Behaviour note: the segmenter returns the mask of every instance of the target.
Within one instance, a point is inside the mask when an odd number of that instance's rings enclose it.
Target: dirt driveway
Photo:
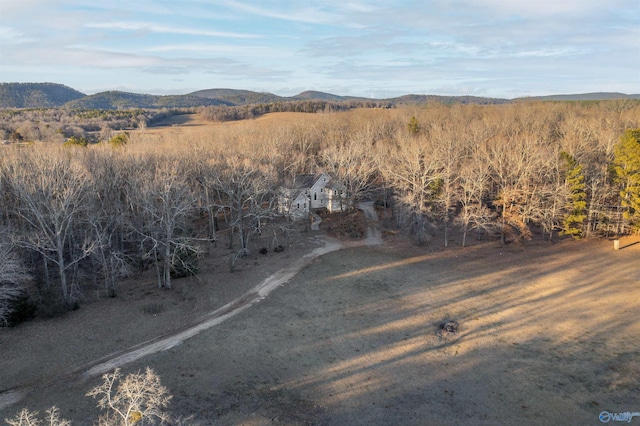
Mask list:
[[[640,247],[635,240],[623,240],[623,250],[613,252],[610,241],[561,243],[503,247],[496,243],[486,243],[464,249],[434,250],[412,247],[390,236],[383,246],[356,247],[324,255],[256,305],[216,327],[207,330],[171,349],[147,356],[123,368],[125,373],[152,366],[175,396],[170,407],[176,415],[192,415],[198,424],[248,425],[347,424],[600,424],[597,417],[603,410],[614,413],[640,411]],[[54,404],[76,424],[87,424],[98,416],[93,401],[83,396],[98,379],[56,384],[33,392],[24,404],[40,411]],[[438,325],[447,320],[455,320],[461,325],[457,334],[439,336]],[[9,416],[19,407],[0,412],[0,419]],[[82,349],[69,343],[69,352]]]

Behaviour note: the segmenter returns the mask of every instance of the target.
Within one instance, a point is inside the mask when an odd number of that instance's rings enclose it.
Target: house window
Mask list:
[[[314,200],[317,200],[317,192],[314,192]]]
[[[297,209],[301,208],[300,207],[300,205],[298,202],[297,204]]]
[[[322,189],[321,187],[320,192],[323,192],[323,188]]]

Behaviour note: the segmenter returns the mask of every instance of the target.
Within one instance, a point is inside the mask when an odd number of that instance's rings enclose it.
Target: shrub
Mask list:
[[[80,147],[86,147],[88,146],[88,142],[86,139],[73,136],[72,136],[65,142],[63,146],[66,147],[75,147],[73,146]]]
[[[109,144],[113,147],[121,147],[127,144],[129,140],[129,134],[126,132],[118,134],[110,139]]]
[[[164,304],[160,303],[150,303],[144,306],[143,306],[142,310],[145,314],[154,315],[161,313],[165,310],[165,308]]]
[[[199,271],[198,260],[201,252],[195,247],[187,245],[181,245],[176,250],[175,254],[174,254],[170,272],[171,278],[179,278],[197,275]]]
[[[28,294],[24,288],[24,284],[31,279],[31,275],[27,273],[19,257],[12,249],[11,245],[7,244],[0,240],[0,326],[6,326],[11,325],[24,316],[25,318],[34,315],[32,310],[29,314],[28,303]],[[4,234],[0,234],[0,239],[6,238]]]
[[[38,291],[37,314],[39,317],[50,318],[58,316],[70,311],[79,309],[80,306],[77,300],[69,303],[65,302],[56,286],[49,286],[41,285]]]
[[[33,318],[35,314],[36,308],[35,304],[30,299],[28,292],[22,288],[16,287],[0,287],[0,326],[12,326],[29,319]]]
[[[8,326],[10,322],[10,319],[13,314],[15,307],[14,308],[15,301],[19,296],[20,292],[20,288],[8,286],[0,287],[0,326]]]
[[[157,421],[162,424],[171,420],[169,415],[161,410],[167,406],[172,397],[165,386],[161,386],[160,377],[148,366],[144,373],[129,374],[123,380],[119,369],[103,375],[103,383],[89,391],[86,395],[98,399],[98,407],[107,411],[98,421],[98,425],[120,425],[127,426],[137,424],[153,424]]]
[[[38,412],[32,412],[25,408],[20,411],[14,418],[4,420],[11,426],[39,426],[43,423],[38,418]],[[58,407],[53,406],[50,409],[46,411],[46,415],[44,419],[44,424],[51,426],[70,426],[72,422],[60,418]]]

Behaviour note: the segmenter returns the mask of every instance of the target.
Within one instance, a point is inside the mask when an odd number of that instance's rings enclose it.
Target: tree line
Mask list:
[[[220,105],[204,107],[200,108],[200,112],[204,118],[213,121],[230,121],[243,120],[255,118],[265,114],[277,112],[302,112],[307,113],[330,112],[345,111],[357,108],[390,108],[394,106],[393,101],[375,100],[345,100],[337,101],[310,99],[311,100],[288,101],[250,104],[246,105]]]
[[[116,132],[127,129],[143,128],[173,115],[194,112],[194,109],[140,109],[114,110],[51,108],[39,109],[8,109],[0,110],[0,141],[5,141],[9,143],[62,142],[72,137],[81,138],[93,143],[108,141]]]
[[[530,239],[536,231],[549,240],[560,235],[588,238],[637,232],[640,224],[640,103],[611,101],[594,103],[525,103],[505,105],[439,105],[392,109],[361,109],[299,116],[297,120],[248,121],[232,126],[215,126],[206,131],[156,139],[137,131],[117,143],[72,146],[59,144],[0,147],[0,321],[6,324],[16,321],[15,314],[28,306],[24,290],[30,282],[36,290],[42,313],[75,308],[88,288],[100,288],[105,296],[116,296],[118,280],[149,267],[155,271],[158,286],[170,288],[174,278],[197,273],[197,262],[207,245],[222,241],[236,251],[229,264],[253,251],[253,239],[268,228],[276,234],[290,232],[291,221],[278,215],[278,194],[300,174],[327,172],[346,192],[348,207],[368,197],[387,211],[385,226],[401,229],[417,243],[450,245],[454,235],[461,246],[468,245],[468,234],[509,242]]]

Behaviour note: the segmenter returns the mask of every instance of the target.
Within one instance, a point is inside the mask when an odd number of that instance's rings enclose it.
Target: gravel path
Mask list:
[[[367,202],[361,202],[358,204],[358,208],[363,211],[369,223],[367,229],[367,235],[364,241],[365,245],[382,245],[382,235],[379,228],[377,215],[373,206],[372,200]]]
[[[203,331],[220,324],[261,301],[277,288],[291,279],[315,259],[323,255],[343,248],[342,244],[336,240],[325,237],[325,245],[315,249],[267,278],[258,285],[238,298],[205,316],[194,323],[165,335],[143,342],[136,346],[117,354],[113,354],[81,367],[61,377],[53,378],[52,382],[66,381],[79,376],[82,381],[92,378],[152,354],[170,349],[197,335]],[[21,388],[8,390],[0,393],[0,410],[5,409],[21,401],[30,391],[29,386]]]

